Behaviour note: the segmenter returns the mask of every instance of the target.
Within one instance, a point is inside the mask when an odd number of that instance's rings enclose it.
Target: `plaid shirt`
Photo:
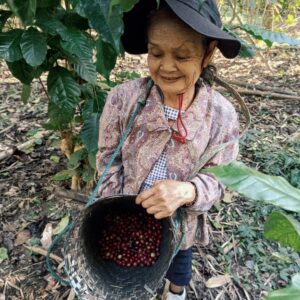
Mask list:
[[[142,192],[149,188],[158,180],[163,180],[168,178],[167,175],[167,158],[166,151],[164,150],[155,164],[147,177],[141,187],[140,192]],[[166,106],[164,106],[164,114],[167,120],[177,120],[178,112],[180,112],[176,109]],[[170,141],[169,141],[166,147],[170,144]]]

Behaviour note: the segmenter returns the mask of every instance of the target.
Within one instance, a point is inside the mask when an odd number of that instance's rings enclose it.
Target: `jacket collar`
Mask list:
[[[202,124],[208,109],[209,101],[211,98],[211,88],[204,84],[202,84],[197,90],[194,100],[188,109],[184,113],[182,116],[182,120],[188,132],[187,136],[187,140],[192,140],[197,132],[201,129],[201,124]],[[170,127],[166,118],[165,118],[163,106],[163,98],[160,89],[154,84],[147,99],[145,107],[143,109],[143,117],[139,121],[140,124],[144,124],[147,128],[148,131],[153,131],[170,130]],[[177,127],[176,122],[171,126],[172,130],[177,131]]]

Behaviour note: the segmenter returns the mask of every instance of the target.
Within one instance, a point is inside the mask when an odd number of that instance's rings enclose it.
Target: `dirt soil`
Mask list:
[[[44,130],[42,126],[47,121],[47,99],[39,82],[33,83],[33,93],[28,104],[24,104],[20,101],[21,85],[13,81],[5,66],[1,64],[0,125],[0,156],[6,149],[13,149],[13,153],[0,161],[0,209],[1,213],[0,230],[0,247],[7,249],[7,257],[0,264],[0,299],[14,300],[19,299],[75,299],[71,290],[58,283],[50,276],[45,263],[45,247],[50,243],[47,239],[47,230],[54,229],[61,219],[67,215],[71,215],[82,207],[81,203],[55,195],[55,189],[60,188],[68,189],[69,181],[55,182],[51,178],[54,174],[63,169],[67,161],[59,151],[59,134]],[[230,259],[232,279],[225,277],[215,279],[217,288],[208,288],[207,279],[228,273],[224,263],[218,259],[221,247],[229,246],[226,250],[227,255],[237,246],[230,230],[238,225],[240,212],[244,209],[250,211],[251,205],[243,198],[234,196],[234,200],[221,205],[218,210],[212,210],[210,217],[212,241],[208,247],[203,248],[198,246],[194,248],[193,281],[188,291],[188,299],[251,299],[256,300],[265,295],[267,288],[272,288],[271,281],[272,274],[260,270],[264,287],[244,284],[242,278],[248,277],[249,281],[255,283],[254,271],[248,268],[233,254]],[[219,71],[219,75],[227,80],[233,80],[256,87],[266,87],[292,95],[300,97],[300,48],[274,48],[265,55],[265,61],[258,58],[251,60],[238,58],[231,62],[219,57],[216,61]],[[257,95],[243,95],[253,117],[251,128],[272,136],[280,134],[283,138],[294,137],[299,133],[299,127],[289,118],[300,115],[300,101],[280,98],[276,99]],[[146,74],[145,57],[127,57],[119,61],[117,71],[137,71],[137,65],[141,74]],[[52,262],[55,269],[63,275],[61,244],[54,251],[58,258]],[[228,215],[233,211],[237,218],[216,229],[216,221],[222,224],[223,214]],[[251,156],[244,155],[239,158],[248,164],[256,166],[257,162],[253,161]],[[288,282],[276,277],[276,288],[286,286]],[[32,140],[20,150],[16,150],[16,146]],[[293,263],[300,266],[300,259],[294,258]],[[28,250],[31,246],[37,247],[36,251]],[[40,240],[44,236],[43,247]],[[266,65],[267,60],[270,70]]]

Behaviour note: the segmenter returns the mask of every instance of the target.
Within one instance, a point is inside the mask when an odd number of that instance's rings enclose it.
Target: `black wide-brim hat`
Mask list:
[[[238,55],[241,47],[240,42],[226,32],[222,30],[222,24],[219,12],[216,4],[214,0],[161,0],[161,4],[167,4],[174,13],[185,23],[197,32],[213,40],[218,40],[218,45],[217,46],[223,55],[227,58],[233,58]],[[125,51],[131,54],[142,54],[147,53],[147,36],[148,16],[150,12],[158,8],[157,5],[157,0],[140,0],[131,11],[125,13],[123,18],[124,24],[124,33],[121,38]]]

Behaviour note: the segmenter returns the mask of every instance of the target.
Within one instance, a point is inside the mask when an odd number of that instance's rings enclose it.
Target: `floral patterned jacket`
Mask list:
[[[167,155],[167,174],[169,179],[181,181],[190,181],[195,184],[197,191],[197,198],[195,204],[185,209],[185,217],[187,225],[184,241],[181,249],[186,249],[192,246],[196,236],[203,245],[208,244],[208,232],[205,217],[207,212],[216,201],[220,200],[223,194],[223,187],[212,175],[199,172],[202,168],[231,162],[238,155],[238,147],[239,125],[237,115],[232,104],[221,95],[203,83],[198,90],[193,102],[183,115],[182,119],[188,131],[186,144],[181,144],[174,140],[167,146],[173,131],[177,131],[176,123],[170,127],[163,111],[163,101],[158,87],[154,85],[151,90],[147,99],[146,104],[134,121],[131,131],[113,165],[110,169],[99,191],[101,197],[119,194],[138,194],[141,186],[155,163],[165,148]],[[147,83],[150,78],[143,78],[122,84],[116,87],[109,93],[100,121],[98,152],[96,158],[97,168],[99,175],[103,172],[118,143],[139,100],[145,96]],[[234,140],[232,144],[226,146],[211,158],[209,154],[216,146]],[[197,172],[194,172],[195,165],[202,157],[207,157],[198,168]],[[190,174],[195,174],[192,179]]]

